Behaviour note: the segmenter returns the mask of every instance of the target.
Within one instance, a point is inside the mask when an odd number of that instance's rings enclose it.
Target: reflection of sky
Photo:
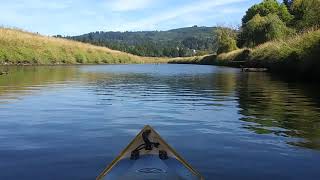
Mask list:
[[[98,65],[88,66],[82,66],[80,70],[83,72],[105,73],[126,74],[138,74],[152,76],[172,76],[179,75],[181,76],[186,75],[190,75],[209,74],[216,73],[218,74],[222,72],[227,73],[234,73],[239,71],[236,69],[224,67],[220,67],[218,68],[213,66],[209,66],[195,65],[194,66],[200,68],[190,68],[189,66],[185,66],[172,64],[167,65],[163,64],[164,65],[153,64],[155,65],[148,65],[147,69],[145,65],[122,65],[102,66]],[[179,68],[178,72],[175,67]]]
[[[73,0],[31,0],[27,1],[21,0],[0,0],[0,25],[19,27],[30,31],[53,35],[54,34],[73,35],[102,30],[106,31],[147,30],[164,30],[181,27],[197,25],[202,26],[225,25],[238,25],[246,10],[252,5],[261,1],[257,0],[174,0],[176,1],[168,0],[81,0],[77,1]]]
[[[49,180],[64,179],[92,179],[125,147],[139,130],[146,124],[152,125],[174,148],[208,179],[256,179],[267,180],[277,177],[284,179],[311,179],[320,175],[318,168],[320,158],[319,135],[317,124],[320,116],[319,105],[313,103],[313,99],[306,96],[302,90],[285,82],[274,80],[266,73],[241,73],[238,69],[191,65],[103,65],[99,66],[70,66],[50,68],[50,67],[23,68],[15,73],[9,69],[9,81],[0,81],[2,87],[9,85],[13,88],[2,92],[1,100],[7,100],[6,93],[15,94],[19,99],[0,105],[0,160],[0,179],[18,179],[22,175],[27,180],[42,176]],[[19,94],[29,88],[28,94]]]

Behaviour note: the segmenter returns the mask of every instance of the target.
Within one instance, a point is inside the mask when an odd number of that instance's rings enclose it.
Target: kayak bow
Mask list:
[[[97,180],[159,180],[167,179],[182,180],[203,180],[204,178],[194,169],[172,148],[167,144],[153,128],[147,125],[141,131],[131,142],[120,154],[96,179]]]

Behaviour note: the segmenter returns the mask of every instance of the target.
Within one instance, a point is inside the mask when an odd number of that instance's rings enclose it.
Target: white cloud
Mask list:
[[[181,18],[189,16],[193,16],[191,15],[194,14],[206,11],[212,11],[212,13],[215,13],[215,11],[221,13],[226,13],[224,14],[232,13],[232,11],[228,10],[227,10],[223,12],[223,6],[233,4],[231,3],[236,3],[246,1],[248,0],[214,0],[216,1],[210,0],[203,0],[195,3],[185,5],[178,8],[172,9],[147,18],[141,19],[143,20],[127,23],[118,29],[124,31],[122,30],[149,29],[153,29],[157,26],[156,25],[163,22],[172,20],[177,18]],[[217,8],[222,8],[222,9],[215,9]]]
[[[212,25],[217,22],[226,22],[240,21],[242,14],[248,6],[254,2],[251,0],[91,0],[9,0],[0,0],[0,25],[20,27],[32,31],[39,32],[45,34],[69,34],[67,35],[80,34],[96,30],[113,31],[162,30],[198,24],[199,25]],[[245,2],[239,6],[238,2]]]
[[[106,3],[107,7],[109,7],[111,11],[118,12],[127,11],[138,10],[143,9],[149,7],[149,5],[151,5],[153,0],[108,0]]]

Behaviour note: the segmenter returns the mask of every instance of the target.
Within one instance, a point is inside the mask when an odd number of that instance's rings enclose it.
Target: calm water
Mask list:
[[[264,73],[242,73],[238,69],[191,65],[109,65],[105,66],[34,67],[0,67],[1,71],[8,70],[10,75],[0,76],[0,179],[12,180],[16,179],[33,180],[37,179],[56,180],[85,180],[94,179],[102,170],[129,142],[145,124],[150,124],[186,159],[208,179],[267,179],[320,179],[320,88],[281,81]]]

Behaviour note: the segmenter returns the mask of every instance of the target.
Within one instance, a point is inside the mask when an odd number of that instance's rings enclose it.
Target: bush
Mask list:
[[[237,36],[235,31],[231,29],[225,28],[220,28],[216,30],[218,44],[218,48],[217,53],[219,54],[229,52],[238,49],[236,40],[236,36]]]
[[[242,27],[242,31],[239,36],[239,40],[238,42],[240,46],[254,47],[255,46],[272,40],[277,39],[283,38],[289,35],[293,34],[294,30],[290,29],[286,25],[278,16],[274,14],[270,14],[266,16],[263,17],[258,14],[257,14],[249,21]]]
[[[75,56],[77,64],[78,63],[85,63],[87,59],[85,55],[81,53],[77,53]]]

